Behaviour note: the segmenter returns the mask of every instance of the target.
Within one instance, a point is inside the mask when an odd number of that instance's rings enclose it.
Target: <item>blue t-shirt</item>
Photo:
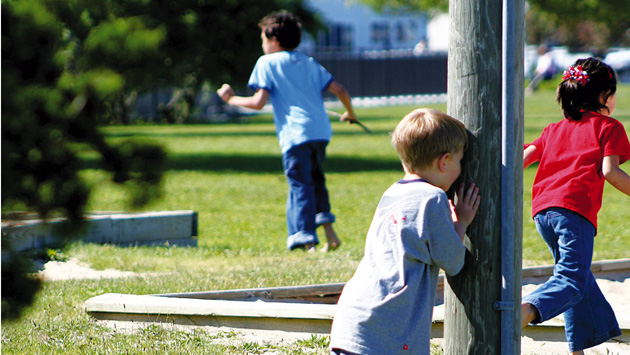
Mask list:
[[[292,147],[309,141],[318,140],[329,141],[332,135],[332,128],[325,110],[322,92],[327,89],[334,79],[331,74],[314,59],[296,51],[282,51],[261,56],[258,60],[249,79],[248,86],[254,90],[263,89],[268,90],[273,108],[277,136],[283,153]]]

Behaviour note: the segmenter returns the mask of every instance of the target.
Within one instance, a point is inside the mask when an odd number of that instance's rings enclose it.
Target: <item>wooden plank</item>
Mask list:
[[[91,312],[109,312],[145,314],[182,315],[201,315],[261,318],[267,317],[271,318],[310,319],[333,319],[335,306],[329,305],[298,303],[253,301],[212,300],[169,298],[150,295],[104,294],[90,299],[86,303],[86,311]]]
[[[523,268],[522,273],[523,278],[526,277],[548,276],[552,275],[553,271],[554,265],[543,265],[545,266],[541,266],[527,267]]]
[[[104,320],[168,323],[174,324],[253,329],[278,330],[297,332],[328,333],[334,317],[336,305],[254,301],[206,300],[167,298],[159,296],[147,296],[116,294],[105,294],[88,300],[85,305],[86,312],[95,319]]]
[[[250,298],[259,298],[267,300],[279,300],[294,299],[335,305],[345,283],[332,283],[313,285],[242,289],[196,292],[161,294],[156,296],[205,299],[223,299],[242,300]],[[610,274],[627,274],[630,278],[630,259],[596,261],[592,263],[592,271],[599,277],[605,277]],[[553,274],[553,265],[545,265],[522,268],[523,284],[542,282]],[[436,306],[444,303],[444,275],[439,275],[436,296]]]
[[[258,298],[268,300],[302,299],[322,303],[335,303],[346,283],[332,283],[328,284],[291,286],[261,288],[241,289],[198,292],[181,293],[159,294],[155,296],[186,298],[205,299],[220,299],[229,300]]]
[[[8,243],[9,249],[20,252],[26,250],[43,248],[49,246],[54,246],[60,242],[54,235],[56,229],[61,221],[60,219],[55,219],[46,224],[42,223],[41,220],[30,220],[15,222],[2,222],[2,234],[3,244]],[[3,258],[6,251],[3,247]]]
[[[197,213],[192,211],[165,211],[161,212],[155,212],[134,214],[116,215],[110,215],[112,226],[112,235],[113,243],[120,245],[134,245],[138,243],[145,245],[162,245],[166,243],[171,244],[175,243],[179,245],[196,245],[196,239],[190,238],[197,235],[197,229],[192,227],[196,225]]]
[[[337,305],[311,304],[286,302],[207,300],[185,298],[179,299],[171,297],[144,295],[106,294],[89,299],[84,306],[88,314],[98,320],[159,323],[245,329],[257,329],[328,334]],[[564,324],[560,316],[537,326],[528,326],[523,331],[523,335],[539,341],[561,339],[564,335]],[[443,338],[444,320],[444,305],[434,307],[431,338]],[[625,324],[621,324],[623,334],[614,340],[621,342],[630,343],[630,328]]]
[[[96,320],[128,324],[132,322],[138,324],[160,324],[170,326],[174,324],[181,326],[194,326],[238,330],[267,331],[281,331],[293,334],[297,333],[310,334],[318,334],[325,335],[330,334],[332,320],[328,319],[304,319],[270,318],[228,317],[216,315],[200,316],[202,315],[159,315],[137,314],[118,314],[93,312],[89,314]]]
[[[605,261],[595,262],[592,263],[591,269],[594,273],[598,272],[615,271],[626,270],[630,270],[630,258],[628,259],[606,260]]]
[[[625,259],[605,260],[592,262],[591,267],[591,271],[599,278],[624,279],[630,276],[630,258]],[[554,265],[546,265],[544,266],[536,266],[523,268],[522,273],[522,284],[527,284],[532,283],[543,282],[553,274]]]
[[[84,306],[88,314],[98,320],[157,323],[256,330],[277,330],[296,333],[328,334],[336,308],[335,302],[328,303],[329,297],[336,297],[343,290],[344,283],[327,284],[213,291],[146,295],[106,294],[89,299]],[[564,324],[560,316],[535,327],[526,327],[522,333],[525,338],[535,341],[562,341],[564,332]],[[431,335],[433,339],[443,338],[444,326],[445,306],[439,301],[434,308]],[[628,274],[630,270],[630,259],[593,262],[595,270],[609,270]],[[627,319],[622,316],[618,318],[623,334],[614,340],[623,343],[630,343],[630,325]],[[545,266],[526,268],[524,274],[545,278],[552,268]],[[311,296],[311,302],[303,302]],[[441,297],[439,290],[437,296]]]
[[[88,214],[85,219],[85,228],[81,230],[78,238],[83,241],[93,243],[125,245],[165,245],[196,246],[197,242],[198,216],[197,211],[165,211],[136,213]],[[12,251],[19,252],[31,249],[51,248],[58,247],[67,238],[60,229],[63,219],[55,219],[47,221],[29,219],[24,221],[2,221],[3,242],[8,242]],[[5,251],[3,247],[3,257],[5,257]]]

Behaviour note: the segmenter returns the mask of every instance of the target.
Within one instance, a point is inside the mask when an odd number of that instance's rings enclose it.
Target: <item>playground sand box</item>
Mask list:
[[[75,258],[71,258],[65,262],[51,261],[41,266],[38,275],[43,281],[56,281],[78,279],[97,279],[135,277],[158,275],[158,273],[137,273],[112,269],[96,270]],[[630,325],[630,273],[625,271],[614,275],[609,275],[604,278],[598,278],[597,283],[613,308],[622,327]],[[523,335],[521,343],[522,354],[568,354],[568,347],[563,338],[556,341],[550,341],[540,342]],[[239,338],[243,341],[281,344],[298,340],[305,337],[305,334],[292,334],[284,332],[277,332],[269,331],[263,334],[256,332],[239,332]],[[585,351],[589,355],[600,354],[630,354],[630,344],[611,341]],[[539,283],[523,284],[522,292],[523,296],[535,290]],[[431,339],[434,344],[442,345],[444,339]],[[126,326],[117,321],[116,329],[121,330]]]

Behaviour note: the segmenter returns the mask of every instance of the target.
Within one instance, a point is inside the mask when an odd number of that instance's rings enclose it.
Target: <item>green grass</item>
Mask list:
[[[199,214],[199,232],[198,247],[122,247],[74,243],[59,253],[61,257],[76,257],[98,269],[114,268],[128,271],[165,273],[161,276],[126,279],[46,282],[33,305],[18,322],[2,323],[2,347],[5,354],[100,354],[137,353],[160,354],[166,353],[257,354],[272,350],[293,354],[326,354],[327,340],[318,338],[277,348],[260,344],[235,342],[225,345],[225,341],[238,339],[238,334],[213,335],[202,331],[184,332],[152,327],[133,333],[103,327],[89,318],[84,311],[83,304],[89,298],[109,292],[143,294],[311,284],[346,281],[351,277],[363,253],[364,239],[376,205],[383,191],[403,175],[388,136],[400,119],[414,107],[409,106],[357,109],[358,115],[375,134],[366,135],[359,127],[333,122],[335,134],[329,147],[326,168],[333,212],[337,215],[336,229],[343,243],[339,250],[325,255],[286,251],[285,202],[287,187],[282,171],[279,149],[270,115],[253,116],[247,124],[107,127],[103,130],[112,141],[141,136],[159,142],[169,151],[169,169],[163,185],[164,198],[149,205],[143,210],[196,210]],[[607,185],[605,193],[594,257],[598,260],[630,257],[630,234],[628,198]],[[86,153],[84,176],[94,189],[88,210],[109,211],[125,211],[128,198],[122,190],[108,181],[108,175],[99,169],[93,154]],[[548,123],[559,120],[560,112],[551,90],[543,88],[525,100],[525,142],[531,142]],[[524,171],[524,200],[523,265],[538,265],[552,262],[546,247],[536,231],[529,215],[532,183],[535,173],[535,166]],[[615,115],[630,130],[630,86],[620,87]],[[432,106],[445,111],[445,105]]]

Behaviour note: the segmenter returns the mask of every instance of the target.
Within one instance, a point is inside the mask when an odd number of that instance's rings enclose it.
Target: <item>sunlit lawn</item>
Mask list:
[[[287,186],[283,175],[279,150],[270,116],[253,117],[249,123],[216,125],[109,127],[105,130],[112,139],[121,139],[131,136],[145,136],[161,142],[168,149],[171,168],[165,179],[163,199],[146,208],[150,210],[191,209],[199,212],[199,250],[214,255],[252,254],[257,255],[292,257],[296,254],[285,251],[285,203]],[[371,135],[365,134],[358,127],[334,122],[335,135],[329,147],[326,163],[327,179],[333,210],[339,219],[336,227],[344,244],[342,253],[348,253],[352,257],[338,268],[346,269],[346,275],[352,272],[354,263],[361,257],[364,238],[376,204],[382,192],[392,183],[401,177],[401,169],[396,154],[389,141],[389,134],[400,118],[414,107],[397,106],[384,108],[359,108],[358,112],[362,120],[375,132]],[[630,228],[627,196],[623,195],[607,184],[602,211],[599,216],[600,222],[595,254],[597,260],[630,256],[623,240],[630,240]],[[554,99],[554,92],[545,88],[526,99],[524,142],[532,142],[548,123],[559,120],[560,110]],[[524,238],[523,259],[525,265],[549,263],[551,259],[530,218],[531,187],[537,166],[532,166],[524,171]],[[96,185],[91,210],[125,210],[125,195],[119,189],[105,182],[106,176],[98,170],[84,172],[90,181],[102,181]],[[630,102],[621,98],[630,96],[630,87],[624,86],[619,89],[617,109],[614,116],[628,127],[630,123]],[[107,261],[98,258],[92,262],[106,265]],[[102,247],[82,245],[81,250]],[[433,107],[446,110],[444,104]]]
[[[89,319],[81,305],[91,297],[110,292],[143,294],[337,282],[344,282],[351,276],[363,253],[364,239],[375,207],[383,191],[402,176],[400,165],[389,140],[389,134],[401,118],[414,107],[399,106],[383,108],[358,108],[358,115],[374,133],[368,136],[357,126],[333,122],[335,134],[329,148],[325,167],[333,211],[337,216],[336,229],[343,243],[340,249],[332,253],[305,254],[301,251],[286,251],[285,203],[287,188],[272,120],[269,115],[254,116],[245,124],[105,127],[104,131],[112,141],[141,136],[161,143],[168,151],[170,168],[164,179],[163,198],[147,206],[144,210],[193,210],[199,213],[198,247],[123,247],[75,243],[61,252],[65,256],[76,257],[98,269],[112,268],[138,272],[160,272],[167,276],[91,281],[48,282],[39,294],[35,304],[19,322],[2,325],[2,348],[6,354],[81,353],[120,353],[128,349],[147,349],[146,353],[160,353],[171,344],[179,344],[181,352],[197,353],[201,349],[210,353],[247,354],[246,348],[218,346],[207,336],[149,329],[141,334],[128,335],[104,329]],[[607,185],[602,210],[599,215],[600,227],[596,242],[594,260],[630,258],[630,199]],[[127,196],[120,188],[109,183],[107,174],[97,168],[92,155],[85,154],[87,169],[82,173],[93,188],[89,211],[125,211]],[[559,120],[560,114],[552,90],[544,89],[525,99],[525,142],[531,142],[548,123]],[[524,205],[523,264],[527,266],[552,263],[546,247],[538,235],[529,216],[532,183],[536,167],[530,167],[524,171]],[[619,89],[616,117],[630,130],[630,85]],[[316,354],[326,354],[325,347],[313,346]],[[290,348],[296,354],[313,344]],[[440,109],[445,110],[446,105],[436,105]],[[627,162],[623,167],[630,172]]]

